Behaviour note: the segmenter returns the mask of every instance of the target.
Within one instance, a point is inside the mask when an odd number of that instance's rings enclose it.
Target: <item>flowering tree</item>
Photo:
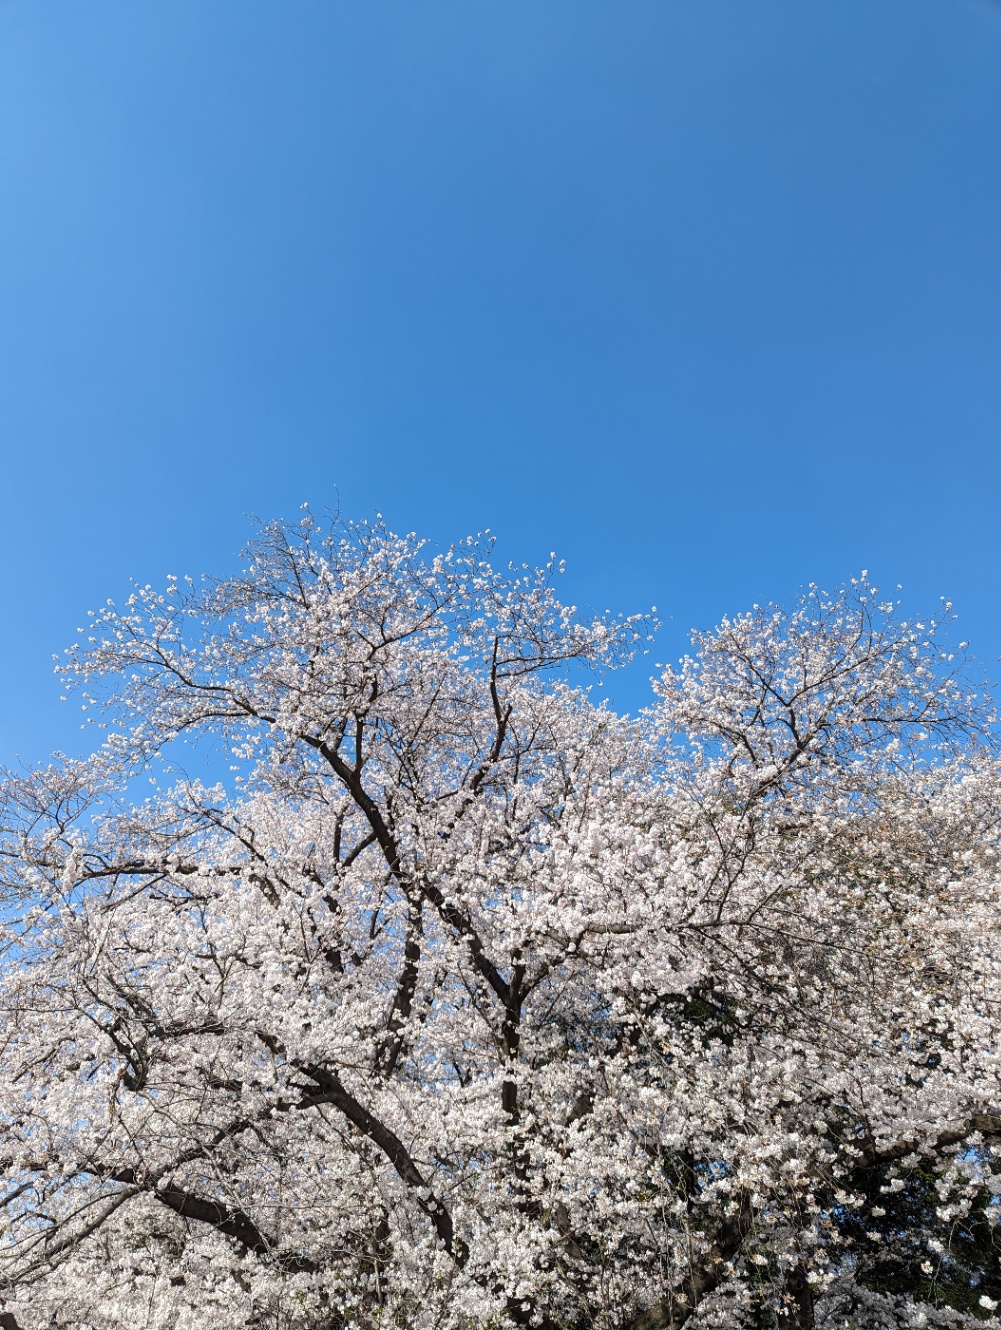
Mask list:
[[[497,574],[475,541],[438,556],[377,526],[320,528],[308,517],[299,528],[267,527],[237,578],[137,590],[123,610],[107,605],[65,668],[109,724],[99,753],[5,778],[0,863],[2,910],[0,1326],[313,1330],[469,1328],[873,1327],[994,1325],[1001,1287],[995,1243],[1001,1125],[1001,960],[997,941],[1000,784],[988,713],[941,653],[935,623],[901,623],[864,579],[829,597],[812,589],[791,613],[760,607],[694,639],[695,655],[659,681],[654,705],[638,720],[617,716],[580,686],[582,666],[613,666],[644,638],[643,620],[583,620],[555,598],[550,569]],[[175,776],[138,799],[137,775],[171,766],[183,740],[212,737],[230,755],[230,790]]]

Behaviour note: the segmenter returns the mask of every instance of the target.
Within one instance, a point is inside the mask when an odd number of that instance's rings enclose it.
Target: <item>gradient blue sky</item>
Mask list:
[[[866,567],[918,609],[954,597],[964,633],[988,662],[1001,655],[998,511],[1001,432],[1001,5],[977,0],[5,0],[0,6],[0,588],[0,761],[79,746],[78,713],[58,700],[50,663],[93,603],[126,594],[128,580],[231,567],[251,514],[294,516],[304,499],[444,540],[490,526],[508,559],[565,555],[572,598],[628,611],[656,604],[668,620],[657,656],[676,656],[688,628],[815,580],[831,584]],[[619,686],[624,705],[641,701],[643,668]]]

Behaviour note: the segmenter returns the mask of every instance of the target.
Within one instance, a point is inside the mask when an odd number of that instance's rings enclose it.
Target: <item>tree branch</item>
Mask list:
[[[434,1194],[406,1148],[397,1136],[357,1100],[344,1086],[335,1074],[321,1067],[305,1066],[300,1069],[317,1085],[319,1093],[306,1095],[298,1107],[312,1107],[327,1103],[334,1105],[359,1131],[381,1150],[404,1182],[415,1195],[419,1207],[430,1219],[441,1242],[461,1269],[469,1259],[469,1250],[464,1241],[455,1238],[452,1218],[446,1207]]]

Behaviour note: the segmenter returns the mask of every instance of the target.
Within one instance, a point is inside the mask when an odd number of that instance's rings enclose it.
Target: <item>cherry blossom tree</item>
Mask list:
[[[649,636],[645,619],[585,618],[555,596],[556,567],[495,572],[477,540],[441,553],[375,526],[306,519],[297,527],[269,526],[253,541],[243,574],[200,584],[175,580],[99,611],[63,671],[107,730],[96,755],[6,775],[2,796],[0,1070],[0,1326],[12,1328],[343,1330],[799,1328],[1001,1325],[997,1216],[1001,1184],[1001,957],[998,940],[1001,785],[990,707],[966,686],[935,622],[903,622],[864,577],[830,596],[812,588],[791,612],[762,606],[695,637],[693,655],[662,676],[646,713],[625,718],[598,701],[584,671],[618,665]],[[179,766],[188,740],[228,756],[221,784],[185,778]]]

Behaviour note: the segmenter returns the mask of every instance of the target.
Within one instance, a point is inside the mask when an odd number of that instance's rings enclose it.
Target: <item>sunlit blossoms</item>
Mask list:
[[[1001,1326],[1001,948],[998,943],[1001,776],[991,711],[964,683],[933,622],[902,622],[864,578],[831,596],[811,590],[791,612],[761,607],[694,638],[694,655],[660,678],[646,714],[621,718],[587,691],[586,667],[611,668],[647,640],[646,621],[583,618],[554,595],[555,568],[498,573],[472,540],[442,555],[376,527],[306,521],[260,534],[242,575],[204,584],[174,581],[98,612],[64,669],[108,727],[96,756],[7,775],[3,787],[0,1043],[0,1324],[6,1328],[364,1330],[592,1330],[781,1330]],[[218,755],[219,786],[183,776],[184,740]]]

